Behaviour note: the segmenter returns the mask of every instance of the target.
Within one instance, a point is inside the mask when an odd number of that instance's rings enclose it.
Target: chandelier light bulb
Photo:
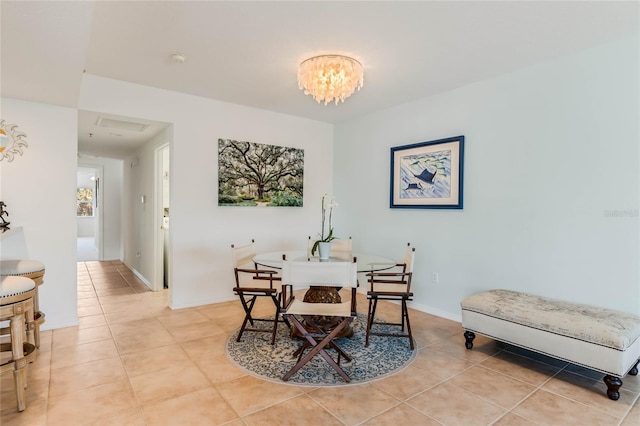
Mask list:
[[[322,102],[326,105],[330,102],[335,102],[336,106],[339,102],[342,102],[356,91],[361,89],[363,85],[363,68],[360,62],[350,57],[339,55],[322,55],[307,59],[300,64],[298,71],[298,86],[307,95],[311,95],[318,103]]]

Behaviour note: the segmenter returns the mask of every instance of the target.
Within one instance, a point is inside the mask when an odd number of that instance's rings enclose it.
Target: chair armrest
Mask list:
[[[406,273],[406,264],[404,263],[396,263],[396,264],[391,267],[391,268],[395,267],[399,267],[402,268],[402,271],[396,272],[370,272],[366,274],[367,276],[372,275],[383,274]]]
[[[402,275],[408,275],[412,273],[410,272],[367,272],[367,276],[369,277],[374,276],[383,276],[392,277]]]
[[[249,269],[240,268],[236,268],[236,271],[245,273],[260,274],[267,274],[272,275],[276,273],[276,271],[270,270]]]
[[[266,295],[277,295],[277,289],[272,288],[256,287],[243,287],[237,286],[233,288],[233,291],[241,291],[245,293],[255,292],[259,293],[263,293]]]
[[[388,284],[407,285],[407,291],[409,291],[412,279],[412,272],[398,272],[392,273],[386,272],[374,272],[367,274],[368,278],[369,286],[371,292],[374,292],[374,284]]]
[[[371,272],[366,274],[366,276],[371,277],[396,277],[407,276],[413,273],[409,272]]]
[[[244,273],[251,274],[254,280],[260,280],[269,281],[269,287],[273,290],[273,281],[281,281],[281,277],[273,277],[277,272],[273,270],[250,269],[244,268],[234,268],[234,272],[236,281],[236,286],[240,286],[239,275],[240,273]]]

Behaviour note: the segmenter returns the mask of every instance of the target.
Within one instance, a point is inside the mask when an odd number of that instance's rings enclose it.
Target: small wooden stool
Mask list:
[[[26,407],[26,393],[27,381],[26,366],[35,359],[34,324],[34,298],[36,293],[34,281],[25,277],[13,276],[1,277],[0,286],[0,321],[9,321],[11,326],[7,329],[2,329],[2,335],[9,334],[11,342],[0,344],[1,352],[11,352],[10,360],[3,356],[0,366],[0,373],[13,369],[18,411],[24,411]]]
[[[32,279],[36,286],[35,290],[35,294],[33,302],[34,306],[35,342],[36,349],[40,347],[40,325],[45,322],[45,314],[40,311],[38,289],[43,282],[43,277],[45,273],[45,265],[41,262],[34,260],[0,260],[0,274],[2,277],[9,276],[18,276]]]

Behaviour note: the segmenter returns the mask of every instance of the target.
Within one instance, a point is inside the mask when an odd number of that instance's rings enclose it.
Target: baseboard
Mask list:
[[[202,299],[184,300],[178,302],[174,301],[169,305],[170,309],[179,309],[188,308],[226,302],[237,300],[240,305],[240,302],[235,295],[231,297],[217,297],[209,299]]]
[[[40,330],[44,331],[63,328],[77,326],[79,325],[79,319],[77,315],[73,317],[55,318],[56,316],[47,314],[45,318],[45,322],[41,325]]]
[[[125,263],[126,266],[133,272],[135,276],[141,280],[152,292],[153,290],[153,288],[150,282],[140,273],[133,267],[132,266]]]
[[[462,319],[461,313],[457,314],[453,314],[447,311],[437,308],[430,306],[417,303],[414,300],[407,305],[411,308],[433,315],[454,321],[461,323]]]

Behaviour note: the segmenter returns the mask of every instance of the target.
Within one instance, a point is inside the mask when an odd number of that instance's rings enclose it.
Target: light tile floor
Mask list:
[[[417,358],[410,366],[393,376],[367,384],[330,388],[305,388],[263,381],[245,374],[226,359],[223,347],[227,337],[241,323],[242,311],[238,301],[172,311],[167,306],[167,292],[151,293],[121,262],[80,262],[78,266],[78,292],[79,326],[43,332],[38,358],[29,368],[28,407],[23,413],[17,413],[11,373],[2,374],[0,424],[5,425],[265,425],[276,424],[305,425],[609,425],[640,425],[640,376],[625,378],[620,400],[613,402],[606,397],[601,375],[572,365],[497,345],[494,341],[478,336],[474,350],[466,350],[459,323],[415,311],[410,312],[418,348]],[[389,304],[379,309],[391,321],[397,314],[397,307]],[[359,300],[359,309],[366,312],[366,302],[364,298]],[[260,305],[259,310],[270,310],[269,305]]]

